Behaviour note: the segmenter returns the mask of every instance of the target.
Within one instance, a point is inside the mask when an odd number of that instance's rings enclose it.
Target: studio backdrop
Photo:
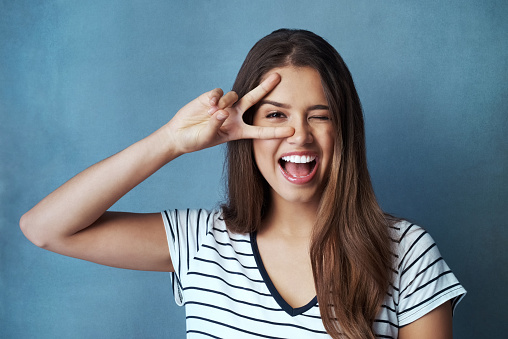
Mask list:
[[[23,236],[18,225],[20,216],[53,190],[80,171],[126,147],[162,126],[185,104],[203,92],[219,87],[229,91],[241,64],[250,47],[263,36],[280,27],[308,29],[326,38],[339,52],[349,66],[363,104],[366,122],[369,167],[378,199],[385,210],[423,226],[435,239],[444,257],[468,293],[455,312],[454,329],[456,338],[502,338],[508,333],[506,304],[508,228],[508,61],[508,7],[506,1],[363,1],[50,1],[0,1],[0,338],[183,338],[185,334],[185,311],[174,304],[169,274],[115,269],[57,255],[34,246]],[[223,146],[180,157],[148,179],[113,206],[114,211],[155,212],[170,208],[215,208],[224,199]]]

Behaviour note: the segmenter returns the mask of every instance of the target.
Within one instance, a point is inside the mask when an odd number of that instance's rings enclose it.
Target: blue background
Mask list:
[[[305,28],[322,35],[342,54],[354,77],[365,110],[369,164],[378,199],[385,210],[423,225],[433,236],[446,260],[469,293],[457,308],[454,323],[456,338],[501,338],[508,333],[506,308],[508,220],[508,7],[506,1],[178,1],[0,1],[0,200],[0,338],[182,338],[185,332],[184,311],[173,304],[169,274],[120,270],[68,258],[37,248],[24,238],[18,227],[19,217],[46,195],[81,170],[139,140],[167,122],[180,107],[204,91],[217,87],[229,89],[248,50],[259,38],[280,27]],[[191,207],[213,208],[223,199],[222,146],[177,158],[114,205],[114,209],[142,212]]]

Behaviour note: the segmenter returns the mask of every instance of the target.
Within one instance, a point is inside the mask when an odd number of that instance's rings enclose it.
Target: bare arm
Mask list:
[[[399,331],[399,339],[453,339],[452,328],[452,313],[451,302],[447,301],[421,318],[403,327]]]
[[[294,132],[289,128],[263,128],[244,125],[242,118],[243,112],[263,97],[276,86],[280,80],[280,76],[272,76],[236,103],[237,97],[232,91],[225,95],[218,89],[205,93],[182,108],[170,122],[152,134],[122,151],[92,166],[74,177],[45,198],[23,216],[20,221],[21,228],[28,239],[39,246],[58,253],[110,266],[133,269],[164,271],[173,271],[161,216],[157,214],[141,214],[106,212],[112,205],[133,188],[170,161],[185,153],[196,151],[228,141],[243,138],[263,138],[286,137]]]
[[[106,212],[113,204],[129,191],[169,161],[178,155],[171,151],[164,151],[163,131],[160,130],[117,154],[98,163],[78,174],[41,201],[21,218],[20,225],[27,238],[38,246],[58,253],[107,265],[124,268],[133,268],[145,270],[172,270],[171,262],[168,253],[161,216],[149,215],[121,214]],[[144,265],[136,265],[137,261],[142,261]]]

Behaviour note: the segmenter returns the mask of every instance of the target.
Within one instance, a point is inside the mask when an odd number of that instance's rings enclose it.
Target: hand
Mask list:
[[[266,78],[261,84],[248,93],[237,102],[238,97],[235,92],[229,92],[224,95],[221,89],[215,89],[200,96],[179,110],[173,118],[167,125],[170,138],[175,151],[182,154],[191,152],[214,146],[228,141],[240,139],[261,139],[284,138],[293,135],[294,129],[290,127],[264,127],[247,125],[243,120],[243,115],[246,110],[254,105],[271,91],[280,81],[280,75],[275,73]]]

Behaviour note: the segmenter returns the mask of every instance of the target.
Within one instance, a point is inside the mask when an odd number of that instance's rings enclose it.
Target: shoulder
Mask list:
[[[172,210],[166,210],[161,212],[164,222],[168,224],[171,228],[186,226],[196,226],[200,224],[212,225],[217,224],[223,224],[222,214],[222,210],[191,209],[174,209]]]
[[[436,243],[430,234],[422,227],[408,221],[402,220],[390,227],[391,240],[395,243],[396,249],[396,253],[400,255],[410,252],[414,252],[429,251],[434,248],[437,250]],[[400,260],[404,259],[399,257]]]
[[[395,276],[393,283],[398,306],[397,310],[399,325],[403,326],[421,317],[445,302],[451,300],[453,309],[466,292],[442,257],[434,240],[428,232],[423,228],[407,221],[401,221],[391,226],[391,235],[394,246],[393,251],[396,257]]]
[[[222,218],[222,210],[191,209],[175,209],[173,210],[166,210],[161,212],[169,243],[179,243],[186,242],[188,246],[189,243],[198,242],[202,239],[214,229],[226,230],[225,224]]]
[[[436,244],[431,235],[423,228],[413,223],[404,220],[393,225],[391,229],[392,234],[391,236],[393,243],[393,249],[396,259],[396,265],[395,269],[398,273],[399,279],[408,275],[413,277],[419,274],[443,260]],[[435,267],[443,266],[440,264]]]

